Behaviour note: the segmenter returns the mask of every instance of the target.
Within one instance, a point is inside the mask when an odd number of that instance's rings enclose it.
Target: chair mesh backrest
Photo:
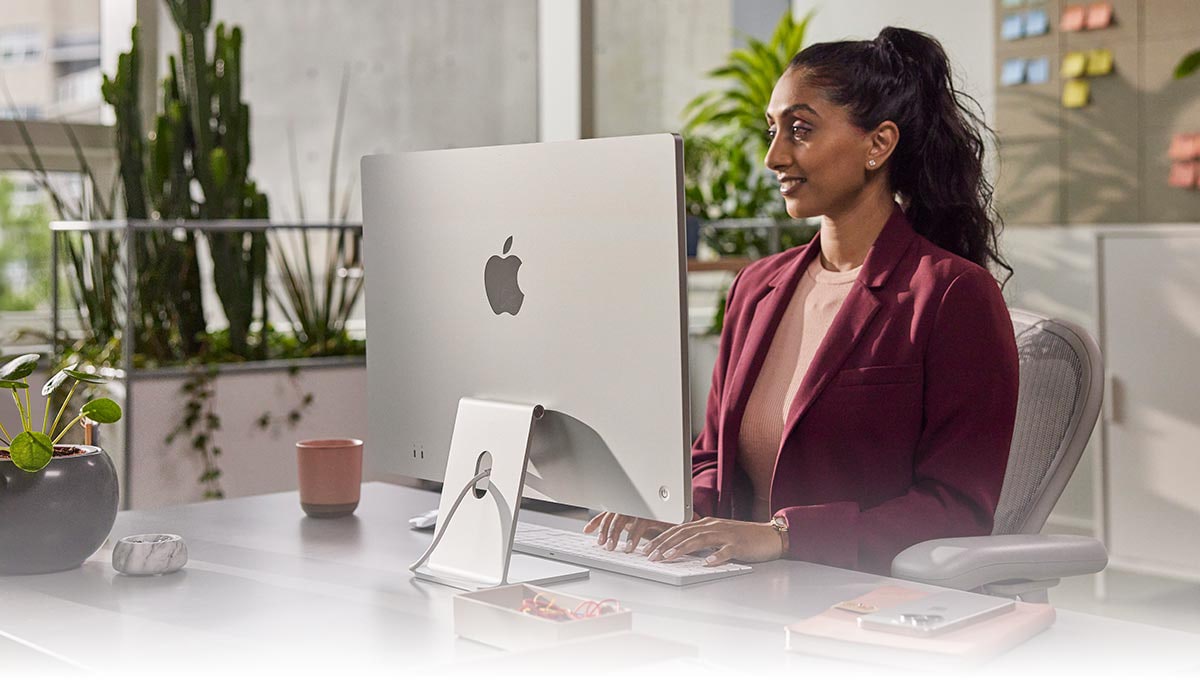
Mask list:
[[[1019,394],[1014,434],[1002,491],[995,515],[993,534],[1038,533],[1076,465],[1093,427],[1098,410],[1098,389],[1092,384],[1100,379],[1098,352],[1087,334],[1073,325],[1013,309],[1012,317],[1019,358]]]

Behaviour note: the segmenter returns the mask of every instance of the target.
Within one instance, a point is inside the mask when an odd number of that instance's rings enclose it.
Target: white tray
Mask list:
[[[622,608],[618,611],[591,618],[566,621],[555,621],[524,613],[519,610],[523,599],[531,599],[540,593],[562,608],[572,610],[589,599],[523,584],[516,584],[455,595],[453,607],[455,633],[462,637],[510,651],[532,649],[593,636],[631,630],[632,624],[632,611]]]

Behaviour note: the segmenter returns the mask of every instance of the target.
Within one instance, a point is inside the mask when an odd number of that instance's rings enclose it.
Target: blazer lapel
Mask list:
[[[781,451],[800,421],[816,399],[837,374],[864,334],[881,307],[881,301],[875,291],[882,287],[916,236],[898,204],[866,257],[862,269],[822,342],[818,348],[791,404],[780,447]]]
[[[771,341],[799,281],[810,261],[819,255],[819,232],[792,263],[781,270],[753,300],[752,313],[748,316],[749,324],[746,338],[738,354],[728,386],[727,398],[730,402],[724,409],[720,422],[721,456],[729,460],[718,463],[719,509],[728,515],[732,474],[732,459],[736,457],[738,436],[750,394],[764,362]]]

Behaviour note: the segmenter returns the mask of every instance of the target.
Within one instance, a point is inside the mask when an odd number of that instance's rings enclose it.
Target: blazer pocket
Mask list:
[[[850,386],[917,383],[922,381],[923,366],[919,364],[912,365],[893,365],[843,369],[835,377],[834,384],[840,386]]]

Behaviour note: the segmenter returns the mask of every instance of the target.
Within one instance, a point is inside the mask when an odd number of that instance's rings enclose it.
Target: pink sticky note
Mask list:
[[[1086,27],[1089,30],[1104,29],[1111,25],[1113,17],[1113,7],[1111,2],[1094,2],[1087,8]]]
[[[1169,175],[1168,184],[1172,187],[1185,189],[1197,186],[1197,163],[1194,161],[1178,161],[1173,163]]]
[[[1087,8],[1083,5],[1066,5],[1060,20],[1060,30],[1064,32],[1075,32],[1083,30],[1087,12]]]

